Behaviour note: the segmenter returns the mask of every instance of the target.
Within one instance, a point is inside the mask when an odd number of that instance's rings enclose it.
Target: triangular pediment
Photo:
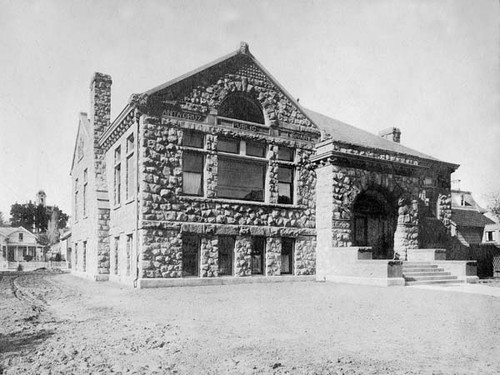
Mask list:
[[[258,103],[262,107],[266,120],[266,125],[277,127],[289,125],[295,126],[315,132],[319,132],[316,126],[293,98],[250,53],[246,44],[242,44],[240,49],[213,62],[135,97],[136,104],[147,112],[157,112],[167,110],[174,110],[188,112],[202,116],[217,115],[221,104],[229,95],[236,93],[244,95]]]
[[[90,140],[90,136],[91,132],[89,118],[88,120],[87,114],[82,112],[79,116],[79,121],[76,139],[75,142],[72,163],[71,167],[71,171],[73,171],[75,164],[82,160],[85,155],[85,148],[87,144]]]

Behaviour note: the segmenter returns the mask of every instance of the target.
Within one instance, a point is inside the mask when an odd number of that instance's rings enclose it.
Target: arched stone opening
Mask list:
[[[227,96],[220,105],[218,111],[219,116],[250,122],[261,124],[265,124],[265,119],[263,109],[257,101],[251,99],[245,95],[240,93],[234,93]]]
[[[352,241],[354,246],[368,246],[372,247],[372,255],[374,259],[387,259],[393,257],[394,243],[394,234],[396,230],[398,213],[397,206],[397,200],[390,194],[375,188],[370,188],[358,194],[354,201],[352,211],[353,222]]]

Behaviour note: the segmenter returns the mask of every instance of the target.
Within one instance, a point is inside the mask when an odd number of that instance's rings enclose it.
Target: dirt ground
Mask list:
[[[68,274],[46,273],[0,275],[0,374],[319,374],[500,374],[500,299],[496,297],[399,287],[386,288],[311,282],[195,287],[136,290],[110,283],[94,283]]]

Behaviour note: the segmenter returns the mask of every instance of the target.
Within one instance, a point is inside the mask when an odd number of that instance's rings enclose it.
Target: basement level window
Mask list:
[[[200,237],[193,235],[185,235],[182,240],[182,276],[185,277],[199,276],[199,265]]]

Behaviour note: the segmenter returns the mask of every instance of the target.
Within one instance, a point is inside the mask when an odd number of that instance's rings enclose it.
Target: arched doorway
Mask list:
[[[353,242],[354,246],[368,246],[372,247],[372,255],[374,259],[387,259],[393,257],[394,238],[397,222],[397,202],[390,196],[374,189],[370,189],[363,192],[358,195],[354,203],[353,211],[354,223]]]

